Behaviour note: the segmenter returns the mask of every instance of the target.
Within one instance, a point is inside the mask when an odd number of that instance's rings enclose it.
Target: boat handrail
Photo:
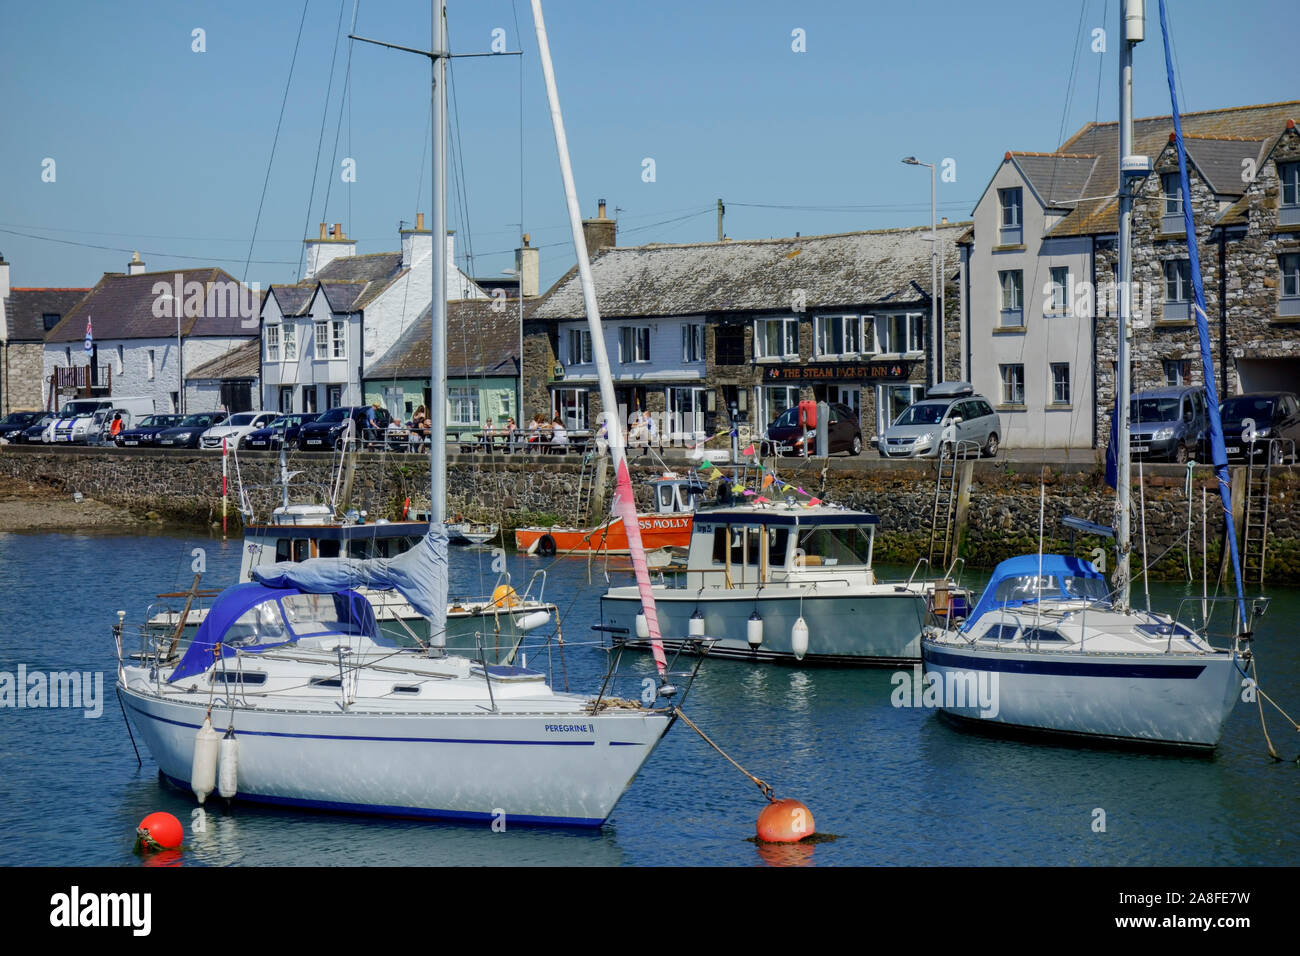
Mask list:
[[[914,579],[922,564],[929,566],[930,564],[928,557],[923,556],[919,558],[914,567],[906,582],[906,586],[910,587]]]
[[[1272,599],[1262,595],[1250,599],[1245,630],[1238,629],[1238,616],[1234,613],[1237,602],[1236,595],[1218,595],[1214,596],[1186,596],[1181,599],[1175,613],[1171,619],[1173,624],[1187,628],[1207,641],[1211,638],[1210,624],[1219,605],[1229,606],[1228,618],[1234,623],[1232,633],[1225,632],[1220,636],[1236,640],[1240,638],[1248,639],[1253,631],[1254,622],[1257,617],[1263,617],[1267,612]],[[1185,605],[1191,605],[1192,611],[1188,618],[1184,618]],[[1201,613],[1198,625],[1195,610],[1197,605],[1201,605]]]

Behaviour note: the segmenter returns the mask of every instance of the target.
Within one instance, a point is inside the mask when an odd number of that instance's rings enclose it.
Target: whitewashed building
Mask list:
[[[360,405],[364,400],[363,381],[369,370],[429,306],[432,295],[432,235],[419,215],[414,229],[401,229],[401,252],[356,255],[356,240],[346,237],[339,223],[329,229],[321,223],[319,238],[308,240],[304,279],[292,285],[272,285],[261,313],[261,376],[263,408],[283,411],[318,412],[340,405]],[[454,240],[449,233],[446,244],[449,299],[486,298],[486,294],[454,264]]]
[[[151,398],[156,412],[238,411],[257,398],[257,389],[223,389],[219,386],[204,399],[204,407],[192,407],[186,400],[185,380],[189,371],[227,355],[258,336],[259,293],[218,268],[149,273],[137,257],[130,263],[128,274],[108,273],[45,336],[43,363],[47,408],[81,395]],[[88,322],[92,330],[91,351],[84,350]]]

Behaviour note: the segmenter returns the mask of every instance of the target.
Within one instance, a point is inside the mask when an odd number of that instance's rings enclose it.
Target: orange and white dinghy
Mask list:
[[[691,539],[694,512],[706,488],[696,476],[680,477],[670,472],[649,482],[654,488],[655,512],[637,514],[642,543],[647,553],[674,548],[688,548]],[[545,556],[574,553],[630,554],[630,548],[622,517],[616,515],[599,525],[587,528],[560,527],[523,527],[515,530],[515,542],[518,550]]]

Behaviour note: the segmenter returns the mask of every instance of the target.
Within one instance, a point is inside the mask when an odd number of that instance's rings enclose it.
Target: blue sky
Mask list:
[[[715,199],[727,202],[726,231],[733,239],[820,233],[929,223],[929,171],[900,164],[901,156],[955,161],[956,180],[938,186],[939,215],[964,220],[1007,149],[1049,150],[1088,120],[1115,120],[1119,0],[890,3],[808,0],[798,5],[774,0],[549,0],[545,10],[583,214],[593,215],[598,197],[618,211],[620,243],[708,241],[716,236]],[[10,3],[1,15],[0,246],[15,286],[91,286],[104,271],[121,271],[136,248],[151,270],[214,264],[262,285],[296,280],[302,238],[321,221],[342,222],[363,253],[397,249],[397,223],[428,207],[428,67],[425,58],[356,43],[351,51],[350,100],[338,122],[348,42],[353,0],[310,0],[273,162],[268,165],[303,7],[301,0]],[[461,59],[452,68],[459,129],[452,136],[466,185],[451,200],[459,253],[473,245],[475,276],[495,276],[512,265],[521,219],[542,252],[543,288],[573,263],[528,0],[478,0],[449,6],[452,51],[487,52],[499,27],[510,49],[522,49],[522,143],[520,58]],[[1264,0],[1232,14],[1208,0],[1172,0],[1171,15],[1184,111],[1300,98],[1300,61],[1294,55],[1294,0]],[[356,32],[414,47],[429,46],[428,0],[358,0]],[[1169,112],[1155,2],[1148,0],[1148,40],[1137,48],[1137,116]],[[248,270],[244,270],[265,181],[269,182]],[[342,159],[356,160],[356,182],[340,182]],[[1105,54],[1092,51],[1097,27],[1107,30]],[[205,31],[206,52],[192,51],[195,28]],[[41,181],[46,158],[54,160],[54,182]],[[795,29],[804,31],[806,52],[793,51]],[[655,181],[642,180],[646,158],[654,159]]]

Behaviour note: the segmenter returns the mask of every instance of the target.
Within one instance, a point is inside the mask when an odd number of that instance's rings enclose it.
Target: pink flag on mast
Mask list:
[[[666,659],[661,637],[644,548],[641,537],[634,495],[626,460],[619,460],[616,487],[613,504],[614,513],[621,518],[627,537],[630,552],[649,633],[652,652],[658,671],[662,675],[666,669]]]

